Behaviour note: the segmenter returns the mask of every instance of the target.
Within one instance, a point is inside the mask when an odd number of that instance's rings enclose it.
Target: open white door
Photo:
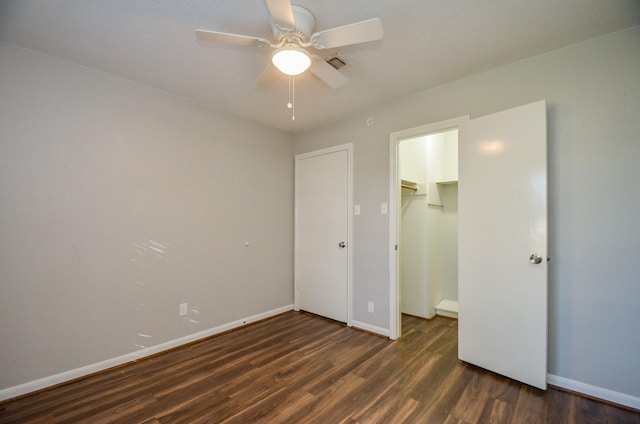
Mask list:
[[[295,307],[313,313],[350,324],[350,304],[351,200],[351,145],[344,145],[296,156],[295,274]]]
[[[542,101],[468,121],[459,127],[459,359],[542,389],[546,389],[547,357],[547,194],[546,103]]]

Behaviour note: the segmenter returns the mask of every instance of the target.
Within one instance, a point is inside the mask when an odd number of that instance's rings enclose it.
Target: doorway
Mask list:
[[[547,227],[546,102],[542,100],[469,120],[464,118],[391,134],[391,163],[390,256],[390,338],[397,338],[401,335],[400,314],[399,253],[400,233],[400,186],[399,145],[402,140],[455,127],[459,129],[460,142],[458,159],[460,176],[458,248],[459,254],[459,359],[542,389],[546,388],[547,304]]]
[[[458,311],[458,294],[457,203],[457,158],[458,132],[456,127],[448,130],[400,140],[398,154],[401,199],[399,208],[400,232],[398,247],[399,263],[400,309],[401,313],[429,319],[437,314],[457,319]]]
[[[457,211],[457,190],[455,186],[457,179],[457,150],[443,141],[447,138],[450,145],[454,137],[457,144],[457,127],[468,120],[468,115],[449,120],[392,133],[390,137],[391,160],[390,173],[390,229],[391,239],[390,264],[390,339],[398,339],[401,335],[401,311],[426,318],[436,315],[436,308],[442,300],[457,300],[457,286],[450,281],[457,280],[457,256],[450,252],[456,246],[450,243],[456,235],[451,226],[456,223],[455,216],[449,216],[452,210]],[[454,304],[446,302],[441,305],[441,314],[456,313]],[[442,235],[443,223],[450,234],[444,244]],[[409,283],[404,286],[407,296],[403,300],[402,280]],[[443,220],[443,197],[448,205]],[[446,287],[441,283],[444,274],[448,281]],[[419,156],[425,159],[421,162],[413,159]],[[405,225],[402,225],[404,211]],[[443,262],[445,252],[448,258]]]

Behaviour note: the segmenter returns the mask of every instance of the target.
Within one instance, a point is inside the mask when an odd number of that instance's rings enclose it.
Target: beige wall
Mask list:
[[[551,258],[549,288],[549,372],[558,377],[633,396],[640,405],[640,309],[637,304],[640,297],[640,225],[638,221],[640,205],[640,27],[632,29],[539,56],[413,95],[296,136],[295,152],[300,153],[347,142],[354,142],[354,203],[361,205],[361,214],[354,219],[354,320],[388,329],[389,217],[379,213],[380,202],[389,202],[389,133],[470,114],[472,118],[543,99],[548,101],[549,189],[549,249]],[[368,314],[366,308],[368,300],[376,302],[376,314]],[[365,125],[368,117],[374,118],[374,126]]]
[[[137,84],[33,52],[0,43],[0,390],[120,356],[293,303],[293,156],[292,137],[286,133],[215,112]],[[180,302],[188,302],[190,312],[186,318],[177,316]]]

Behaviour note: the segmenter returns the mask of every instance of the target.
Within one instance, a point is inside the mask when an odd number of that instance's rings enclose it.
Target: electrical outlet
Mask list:
[[[368,303],[368,313],[374,313],[374,302],[370,301]]]
[[[188,304],[186,303],[181,303],[179,306],[179,316],[186,316],[188,312]]]

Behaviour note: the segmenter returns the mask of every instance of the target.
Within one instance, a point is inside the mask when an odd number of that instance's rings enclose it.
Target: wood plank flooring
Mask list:
[[[289,312],[273,318],[146,359],[48,390],[0,404],[0,423],[323,423],[621,423],[640,424],[640,413],[627,410],[553,389],[543,392],[461,362],[457,358],[457,320],[438,318],[429,321],[407,316],[403,317],[404,336],[396,342],[346,327],[338,323],[306,313]]]

